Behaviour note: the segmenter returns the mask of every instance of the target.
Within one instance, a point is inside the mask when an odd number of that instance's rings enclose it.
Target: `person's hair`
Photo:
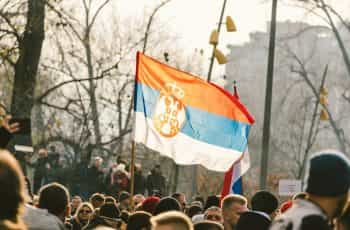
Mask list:
[[[115,198],[111,196],[106,196],[105,199],[105,203],[116,203],[117,202]]]
[[[121,202],[127,199],[130,199],[130,195],[127,191],[124,191],[120,192],[120,193],[118,197],[118,201]]]
[[[133,230],[140,229],[151,230],[151,224],[150,220],[152,216],[152,215],[146,212],[142,211],[137,211],[131,215],[130,216],[128,222],[128,224],[126,230]]]
[[[102,163],[103,161],[103,159],[101,157],[97,156],[94,158],[94,161],[98,161]]]
[[[338,222],[342,224],[345,228],[346,229],[350,229],[350,202],[348,202],[342,214],[338,220]]]
[[[187,215],[191,218],[195,215],[200,214],[202,212],[202,208],[200,206],[196,205],[191,205],[187,211]]]
[[[95,202],[93,201],[97,201],[104,202],[105,200],[105,196],[103,194],[99,193],[94,193],[89,199],[90,203]]]
[[[154,215],[157,215],[164,212],[171,211],[181,211],[181,206],[178,201],[174,198],[170,197],[165,197],[161,199],[157,205],[154,212]]]
[[[24,176],[18,163],[14,157],[8,152],[4,150],[0,150],[0,207],[0,222],[2,222],[2,227],[11,226],[17,229],[26,229],[18,216],[22,213],[25,201],[24,183]]]
[[[210,207],[215,206],[220,207],[220,198],[216,195],[210,195],[212,196],[208,196],[205,204],[204,210],[208,209]]]
[[[38,207],[43,209],[47,209],[49,213],[50,213],[57,216],[62,215],[66,209],[70,201],[69,200],[69,193],[67,189],[62,185],[57,183],[52,183],[47,185],[46,185],[40,189],[39,194],[39,202]]]
[[[199,222],[195,224],[194,225],[194,230],[224,230],[224,227],[220,224],[216,222],[207,220]]]
[[[185,195],[182,193],[176,193],[172,194],[171,198],[172,197],[178,200],[182,195]]]
[[[247,199],[243,196],[236,194],[229,194],[231,195],[227,195],[222,201],[221,209],[226,209],[230,208],[233,203],[238,203],[242,205],[247,205]]]
[[[207,213],[209,211],[214,211],[221,212],[221,208],[220,208],[216,206],[212,206],[206,210],[205,213]]]
[[[193,230],[193,227],[190,219],[184,214],[180,212],[176,211],[168,211],[170,212],[166,212],[159,215],[151,218],[152,227],[160,226],[165,225],[170,225],[175,227],[175,229],[180,230]]]
[[[195,202],[196,201],[201,203],[202,207],[204,206],[205,202],[204,203],[204,198],[202,196],[198,195],[194,197],[193,202]]]
[[[266,213],[270,215],[271,214],[277,210],[279,202],[275,195],[267,191],[259,191],[253,196],[251,202],[251,206],[253,211],[258,211]]]
[[[88,202],[84,202],[80,204],[75,213],[75,217],[78,218],[79,216],[79,214],[82,208],[87,207],[91,210],[91,214],[92,213],[94,212],[94,208],[93,208],[92,204],[91,204]]]

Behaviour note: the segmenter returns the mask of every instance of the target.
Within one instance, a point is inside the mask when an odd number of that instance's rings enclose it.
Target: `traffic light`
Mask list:
[[[329,120],[329,115],[328,113],[324,108],[325,107],[328,105],[328,92],[326,88],[324,87],[322,87],[320,93],[320,103],[323,107],[321,110],[320,118],[322,121],[326,121]]]
[[[209,41],[211,45],[217,45],[218,43],[218,37],[219,35],[217,30],[213,30],[210,36],[210,41]]]
[[[226,19],[226,28],[228,32],[233,32],[237,31],[236,25],[235,24],[233,20],[230,16],[227,16]]]

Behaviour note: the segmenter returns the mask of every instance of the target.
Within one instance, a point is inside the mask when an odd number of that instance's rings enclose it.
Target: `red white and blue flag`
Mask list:
[[[225,174],[225,176],[223,188],[221,193],[221,197],[224,198],[226,195],[231,194],[243,194],[242,177],[248,170],[250,167],[250,159],[248,147],[244,152],[240,159],[237,160]]]
[[[220,87],[192,75],[168,66],[138,52],[135,85],[135,116],[134,139],[136,143],[141,143],[154,150],[173,159],[176,163],[186,165],[199,164],[211,170],[225,172],[240,158],[247,147],[249,131],[254,120],[238,99]]]

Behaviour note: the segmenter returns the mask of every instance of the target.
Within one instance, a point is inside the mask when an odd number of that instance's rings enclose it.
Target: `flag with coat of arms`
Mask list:
[[[195,76],[171,67],[141,53],[137,53],[134,106],[135,113],[134,138],[135,143],[141,143],[165,156],[172,158],[177,164],[188,165],[199,164],[211,170],[225,172],[231,168],[232,164],[241,158],[243,153],[247,148],[249,131],[254,120],[245,107],[231,94],[215,84],[207,82]]]

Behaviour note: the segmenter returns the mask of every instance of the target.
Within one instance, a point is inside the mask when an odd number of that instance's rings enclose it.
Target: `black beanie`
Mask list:
[[[268,230],[271,223],[271,221],[266,217],[258,213],[249,211],[244,213],[243,213],[240,217],[235,228],[235,230]]]
[[[171,197],[165,197],[160,200],[160,201],[157,205],[155,209],[154,214],[155,216],[161,213],[171,211],[181,211],[181,207],[179,202],[175,199]]]
[[[348,159],[344,155],[344,154],[333,151],[324,151],[311,157],[309,163],[309,169],[306,183],[306,192],[316,195],[320,196],[324,196],[333,197],[346,194],[348,192],[350,185],[350,172],[349,163]]]
[[[120,212],[117,206],[113,203],[106,203],[100,207],[100,216],[101,216],[109,218],[116,219],[120,217]]]

